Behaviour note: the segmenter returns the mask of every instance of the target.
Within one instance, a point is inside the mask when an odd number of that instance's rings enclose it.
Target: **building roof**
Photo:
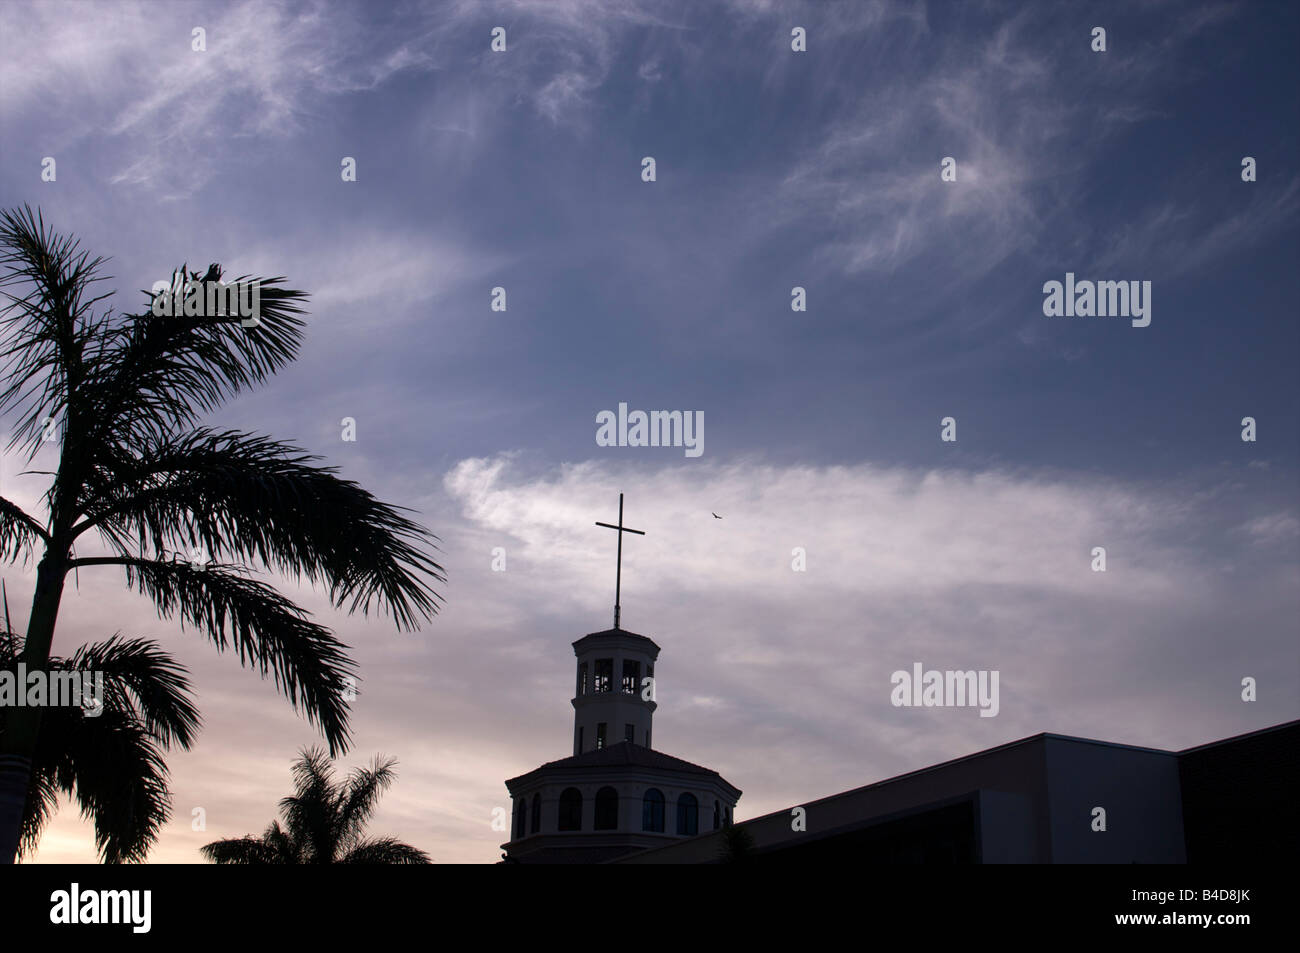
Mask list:
[[[549,769],[616,767],[640,767],[703,775],[721,779],[718,772],[673,756],[629,742],[624,741],[544,764],[519,778]],[[515,777],[509,783],[520,779]]]
[[[602,637],[618,637],[646,643],[658,652],[659,646],[648,637],[620,628],[612,628],[588,634],[572,643],[575,648],[587,639]]]
[[[583,767],[632,766],[656,768],[717,776],[718,772],[673,756],[633,743],[624,741],[544,764],[542,768],[559,767]]]

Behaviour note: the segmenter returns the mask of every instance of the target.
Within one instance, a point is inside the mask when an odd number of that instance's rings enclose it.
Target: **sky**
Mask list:
[[[275,580],[348,644],[363,676],[343,769],[392,755],[399,774],[371,825],[450,863],[494,863],[508,834],[492,828],[494,807],[510,808],[504,780],[571,753],[574,640],[613,622],[614,533],[620,491],[636,536],[624,543],[622,624],[658,642],[656,748],[717,770],[741,790],[739,821],[1044,731],[1174,750],[1295,719],[1300,708],[1300,427],[1298,7],[1284,2],[965,3],[585,0],[435,3],[0,3],[0,208],[29,204],[108,262],[116,310],[139,311],[145,290],[181,264],[286,279],[312,296],[300,360],[207,420],[296,442],[388,502],[412,508],[439,540],[445,610],[415,633],[333,610],[322,591]],[[54,641],[58,655],[117,633],[156,640],[189,668],[205,723],[194,750],[170,755],[173,814],[149,859],[192,864],[204,842],[263,831],[290,787],[291,760],[320,737],[267,682],[156,612],[108,567],[69,580]],[[999,711],[893,706],[891,672],[929,668],[1000,672]],[[703,452],[598,443],[597,416],[620,407],[703,414]],[[1149,281],[1150,318],[1045,315],[1045,282]],[[34,860],[93,862],[91,829],[65,801]],[[37,513],[52,455],[28,463],[11,451],[0,462],[3,495]],[[35,560],[2,568],[19,631],[32,595]]]

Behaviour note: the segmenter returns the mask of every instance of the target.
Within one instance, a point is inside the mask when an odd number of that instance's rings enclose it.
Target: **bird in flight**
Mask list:
[[[713,517],[717,519],[721,519],[723,518],[717,515],[719,514],[713,513],[712,513]]]

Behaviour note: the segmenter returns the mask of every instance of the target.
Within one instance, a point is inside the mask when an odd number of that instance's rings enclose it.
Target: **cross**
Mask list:
[[[597,521],[595,525],[616,530],[618,534],[618,540],[616,580],[616,598],[614,618],[614,629],[619,629],[620,625],[621,566],[622,535],[626,533],[634,533],[640,535],[646,535],[643,531],[623,527],[623,493],[619,495],[619,520],[617,525]]]

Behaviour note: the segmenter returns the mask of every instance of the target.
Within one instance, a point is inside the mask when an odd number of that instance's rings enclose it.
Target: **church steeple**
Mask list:
[[[586,636],[573,644],[577,662],[577,686],[572,703],[575,710],[574,755],[624,741],[647,747],[651,745],[652,716],[656,706],[654,699],[654,664],[661,649],[650,639],[621,629],[621,555],[623,533],[645,535],[644,531],[623,526],[623,496],[620,492],[617,525],[597,521],[596,525],[618,531],[614,628]]]
[[[615,628],[588,635],[574,642],[573,647],[577,661],[577,688],[572,703],[575,711],[573,751],[575,755],[625,741],[651,748],[652,717],[657,706],[654,693],[654,666],[661,648],[645,636]]]
[[[652,749],[652,722],[655,709],[655,665],[661,648],[652,639],[621,628],[621,551],[623,533],[646,534],[623,525],[623,499],[621,493],[618,524],[596,523],[618,532],[614,627],[587,635],[572,643],[577,665],[577,683],[572,703],[574,709],[573,754],[505,782],[514,803],[511,840],[504,846],[507,862],[538,863],[603,862],[703,832],[729,825],[741,791],[712,770]]]

